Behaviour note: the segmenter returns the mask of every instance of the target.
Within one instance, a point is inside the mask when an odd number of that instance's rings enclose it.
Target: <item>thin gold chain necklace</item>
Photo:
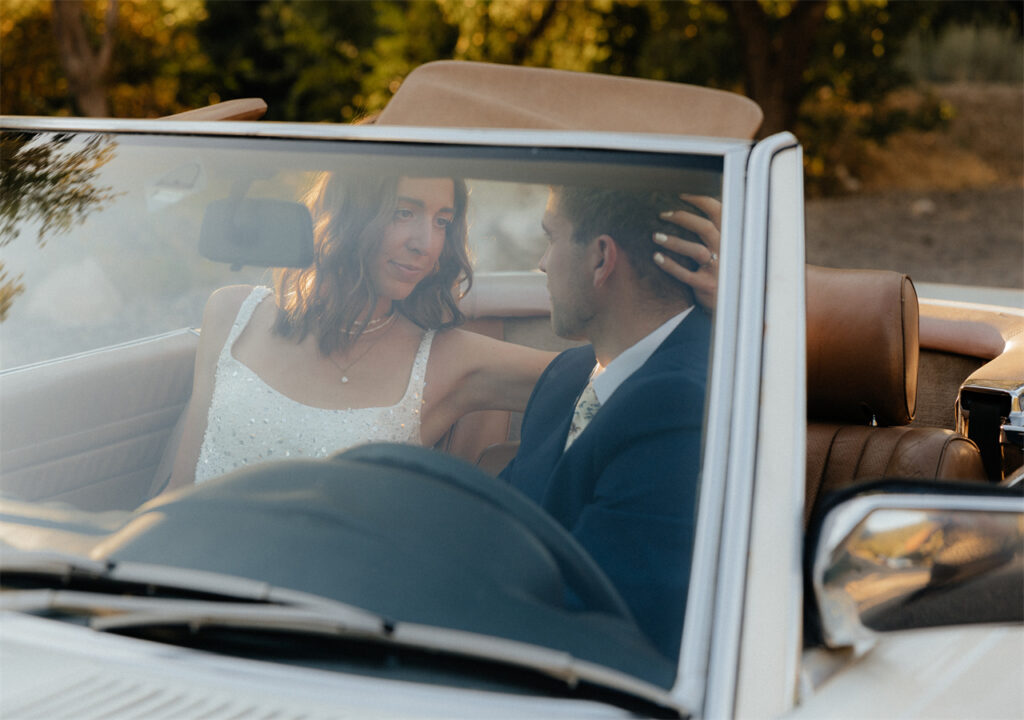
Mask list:
[[[346,365],[341,365],[332,355],[328,355],[328,359],[340,370],[341,374],[340,383],[345,384],[349,383],[348,371],[368,354],[379,340],[384,336],[381,334],[367,345],[366,349],[350,362]],[[396,316],[397,315],[391,314],[384,320],[371,329],[369,328],[363,331],[363,335],[390,328]]]
[[[386,315],[369,321],[365,323],[355,322],[356,326],[363,325],[360,335],[364,335],[376,332],[384,329],[389,326],[396,319],[396,315],[393,310]],[[354,329],[350,331],[344,331],[348,334],[353,334],[359,331]]]

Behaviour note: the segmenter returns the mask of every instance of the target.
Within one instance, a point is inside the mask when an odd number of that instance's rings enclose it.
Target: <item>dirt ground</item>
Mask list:
[[[843,197],[808,200],[806,211],[807,256],[810,263],[830,266],[892,269],[905,272],[918,282],[956,283],[1011,288],[1024,288],[1024,86],[940,86],[934,90],[955,109],[955,117],[942,133],[902,133],[872,152],[873,175],[861,178],[861,189]]]

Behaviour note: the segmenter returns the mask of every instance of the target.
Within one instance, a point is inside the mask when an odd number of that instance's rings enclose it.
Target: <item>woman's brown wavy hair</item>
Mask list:
[[[280,335],[301,342],[310,332],[316,336],[320,351],[325,355],[351,347],[362,333],[362,317],[376,306],[378,298],[369,269],[376,257],[381,238],[397,207],[398,177],[342,176],[335,173],[322,173],[305,198],[313,216],[315,245],[314,264],[302,269],[280,269],[275,272],[278,312],[274,330]],[[467,219],[468,193],[465,181],[454,179],[454,218],[447,227],[444,246],[435,272],[421,280],[406,299],[394,303],[395,310],[424,329],[442,329],[460,324],[464,319],[457,302],[472,284],[472,270],[467,249]]]

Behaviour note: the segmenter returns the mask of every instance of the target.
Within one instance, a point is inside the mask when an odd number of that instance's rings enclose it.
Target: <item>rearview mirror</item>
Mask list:
[[[205,211],[200,233],[199,250],[202,255],[211,260],[228,263],[236,270],[244,266],[271,267],[308,267],[313,261],[314,244],[311,217],[307,207],[301,203],[266,199],[245,199],[230,198],[212,202]]]
[[[1024,499],[1016,489],[970,485],[970,490],[954,487],[944,494],[940,484],[930,484],[924,493],[878,491],[853,496],[832,506],[822,518],[813,555],[812,582],[820,616],[822,638],[829,648],[857,645],[883,632],[962,624],[1024,622]]]

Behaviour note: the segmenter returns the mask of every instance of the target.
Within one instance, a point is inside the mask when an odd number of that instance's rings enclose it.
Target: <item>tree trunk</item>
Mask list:
[[[731,0],[723,4],[736,30],[736,35],[742,49],[747,94],[764,110],[764,119],[759,133],[761,137],[785,130],[794,130],[805,89],[803,75],[809,61],[816,33],[825,16],[827,3],[820,0],[796,0],[788,16],[776,20],[767,15],[759,2],[747,0]]]
[[[61,65],[67,76],[70,90],[81,113],[86,116],[101,117],[109,115],[106,87],[106,77],[112,57],[114,30],[117,19],[117,0],[108,0],[102,33],[98,49],[94,50],[86,32],[85,11],[83,0],[53,0],[52,9],[53,24]]]

